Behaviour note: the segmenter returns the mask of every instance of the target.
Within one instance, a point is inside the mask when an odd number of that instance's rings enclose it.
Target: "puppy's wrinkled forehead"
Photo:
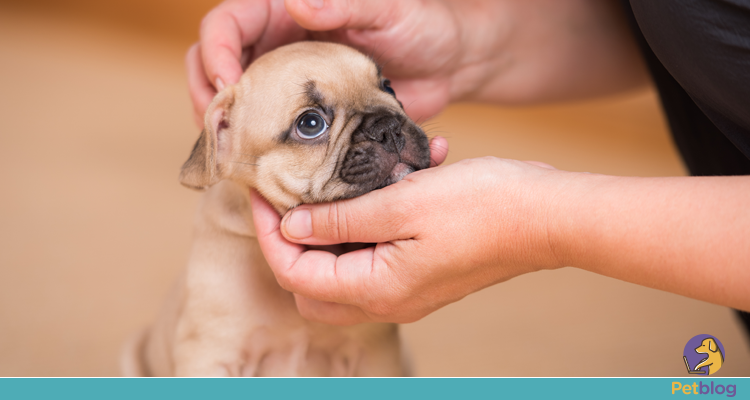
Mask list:
[[[316,106],[326,108],[364,111],[378,104],[389,103],[398,109],[399,104],[386,93],[382,93],[379,89],[382,79],[379,68],[373,60],[353,49],[344,46],[327,43],[309,43],[305,46],[285,46],[259,59],[252,64],[243,88],[249,96],[243,96],[248,102],[252,101],[256,107],[259,101],[268,112],[287,111],[286,118],[277,118],[277,123],[295,118],[301,109]]]

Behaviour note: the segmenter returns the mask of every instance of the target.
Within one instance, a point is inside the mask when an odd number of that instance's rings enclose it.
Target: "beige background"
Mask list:
[[[198,22],[212,1],[16,1],[0,1],[0,181],[3,185],[0,197],[0,376],[116,376],[118,350],[125,338],[151,319],[170,283],[185,263],[191,232],[191,221],[199,194],[179,186],[176,176],[198,133],[192,122],[182,61],[187,46],[196,38]],[[749,348],[736,320],[728,309],[571,269],[527,275],[477,293],[401,329],[410,346],[419,376],[686,376],[681,351],[688,338],[702,332],[719,336],[728,352],[720,376],[750,375]],[[485,155],[544,161],[563,169],[625,175],[655,176],[684,174],[652,91],[586,103],[514,109],[475,105],[454,105],[433,121],[429,132],[449,137],[451,152],[448,162]]]

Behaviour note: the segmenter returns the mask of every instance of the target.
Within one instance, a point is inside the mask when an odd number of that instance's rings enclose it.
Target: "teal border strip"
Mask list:
[[[74,399],[78,400],[97,399],[253,399],[257,398],[306,400],[311,399],[397,400],[402,399],[502,399],[513,398],[636,399],[685,399],[732,398],[750,398],[750,378],[525,378],[298,378],[249,378],[227,379],[192,378],[0,378],[0,399]],[[679,391],[672,394],[673,381],[685,385],[701,382],[706,385],[712,381],[717,389],[720,384],[725,390],[724,394],[710,394],[699,397]],[[727,385],[734,385],[735,396],[728,396]]]

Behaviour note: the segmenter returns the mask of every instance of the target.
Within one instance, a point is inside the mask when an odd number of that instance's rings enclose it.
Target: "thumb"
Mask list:
[[[403,181],[387,187],[355,198],[328,203],[302,205],[289,211],[284,217],[280,225],[283,236],[291,242],[312,245],[323,245],[343,243],[378,243],[411,238],[417,234],[407,230],[407,217],[410,213],[408,209],[411,202],[402,200],[401,189],[407,183]]]
[[[299,25],[306,29],[316,31],[328,31],[338,29],[380,29],[400,19],[404,14],[408,7],[412,6],[412,2],[393,0],[363,1],[331,0],[286,0],[285,3],[287,11]]]

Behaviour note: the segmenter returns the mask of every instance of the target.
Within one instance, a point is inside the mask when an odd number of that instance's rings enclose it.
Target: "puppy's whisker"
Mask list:
[[[384,48],[380,53],[380,56],[379,54],[378,59],[381,59],[386,52],[388,50]]]
[[[448,139],[452,137],[448,135],[432,135],[427,137],[431,140],[438,136],[440,136],[446,139]],[[445,133],[447,133],[446,131]]]
[[[396,60],[394,59],[402,58],[406,58],[404,57],[390,57],[382,66],[382,68],[385,69],[385,68],[390,62]]]
[[[419,122],[415,122],[418,126],[424,130],[434,126],[439,126],[441,122],[434,120],[426,120],[420,124]],[[419,117],[418,121],[422,119],[424,117]]]
[[[443,133],[443,134],[447,133],[451,133],[450,132],[442,130],[430,130],[425,132],[426,135],[434,137],[435,136],[436,136],[435,134]]]
[[[383,42],[378,42],[370,53],[370,58],[374,60],[376,64],[380,66],[381,70],[386,66],[382,64],[381,65],[381,60],[385,54],[388,50],[389,49],[383,48],[378,55],[378,52],[379,48],[382,43]],[[386,65],[390,60],[390,59],[385,61]]]
[[[378,52],[377,51],[379,46],[380,46],[381,42],[377,42],[373,48],[368,52],[368,57],[374,61],[377,65],[379,62],[379,57],[374,55]]]
[[[449,148],[449,146],[445,146],[432,143],[430,143],[430,147],[433,147],[445,150]]]
[[[416,99],[411,102],[405,107],[404,106],[404,110],[408,109],[411,105],[417,101],[419,99]]]
[[[430,130],[426,130],[424,131],[427,136],[431,138],[437,136],[440,134],[449,134],[452,132],[441,130],[436,130],[432,129]]]

